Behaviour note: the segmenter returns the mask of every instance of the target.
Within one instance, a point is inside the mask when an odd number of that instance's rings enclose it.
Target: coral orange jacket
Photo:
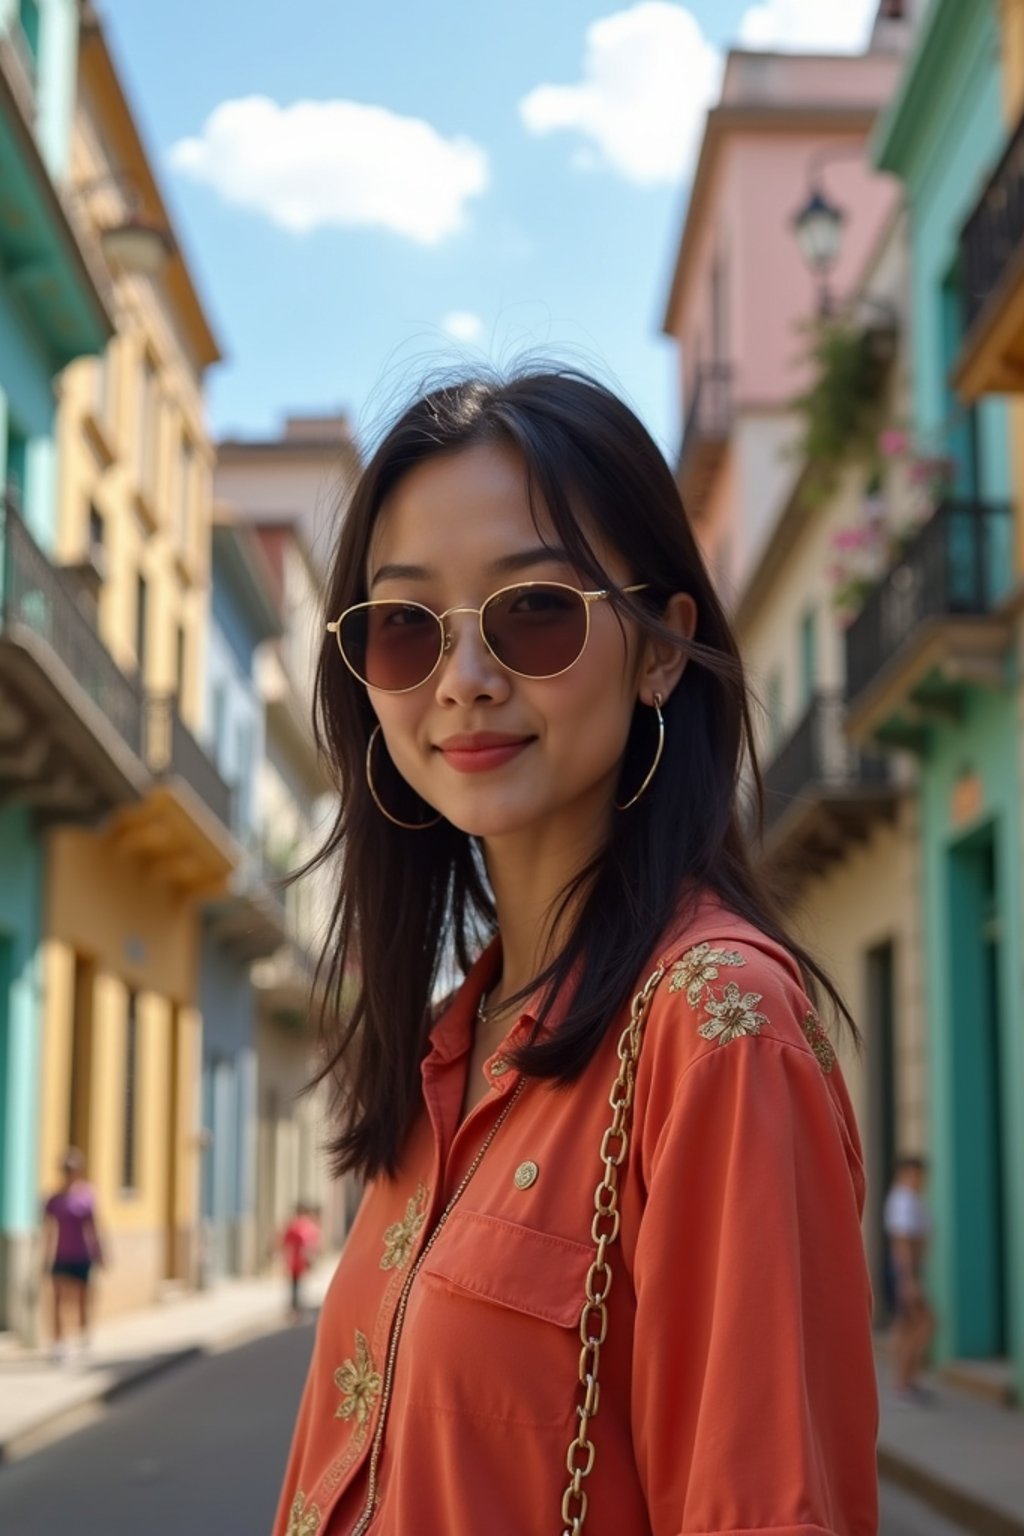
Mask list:
[[[633,1136],[620,1177],[621,1235],[613,1249],[608,1337],[602,1349],[586,1536],[669,1536],[770,1531],[773,1536],[876,1536],[876,1403],[868,1286],[859,1221],[864,1191],[858,1136],[840,1068],[790,955],[749,925],[706,902],[681,934],[651,958],[666,969],[652,997],[636,1081]],[[578,1081],[567,1090],[520,1077],[504,1058],[532,1022],[523,1016],[484,1069],[491,1089],[460,1125],[475,1010],[501,963],[492,946],[433,1028],[423,1067],[423,1109],[405,1147],[399,1176],[369,1186],[322,1310],[274,1530],[279,1536],[528,1536],[561,1531],[567,1448],[577,1425],[581,1309],[594,1248],[591,1225],[623,1013]],[[439,1231],[437,1221],[493,1131],[494,1136]]]

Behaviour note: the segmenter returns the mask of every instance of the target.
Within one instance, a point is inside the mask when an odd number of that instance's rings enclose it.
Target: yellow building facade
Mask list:
[[[782,891],[791,922],[834,979],[865,1040],[863,1052],[848,1045],[839,1051],[855,1105],[865,1151],[868,1193],[864,1230],[877,1298],[885,1297],[885,1242],[881,1211],[896,1155],[928,1152],[928,1049],[921,932],[919,806],[915,793],[916,763],[908,753],[878,754],[850,743],[846,730],[846,648],[842,614],[836,607],[838,562],[846,531],[862,529],[869,518],[869,476],[856,462],[840,469],[827,495],[807,495],[803,475],[738,600],[733,619],[758,699],[759,755],[765,783],[764,859]],[[875,307],[865,313],[870,326],[879,314],[893,352],[879,383],[886,395],[885,420],[905,420],[908,381],[902,344],[907,300],[906,233],[902,215],[893,220],[863,281]],[[878,516],[899,525],[906,488],[897,467],[874,494]]]
[[[84,236],[102,257],[105,230],[134,222],[160,231],[166,259],[149,277],[107,258],[116,334],[102,358],[75,363],[61,376],[59,426],[60,496],[58,557],[73,573],[102,640],[141,699],[138,755],[145,769],[143,792],[95,826],[57,828],[49,835],[45,911],[45,1032],[40,1160],[40,1189],[51,1187],[59,1154],[68,1143],[83,1147],[111,1252],[99,1289],[101,1313],[146,1304],[167,1281],[194,1282],[198,1264],[201,1022],[197,1003],[201,905],[224,890],[237,853],[230,835],[230,795],[197,738],[202,726],[202,655],[208,618],[214,454],[203,416],[203,376],[220,352],[185,263],[173,242],[167,214],[98,20],[87,13],[82,28],[72,162],[72,204]]]

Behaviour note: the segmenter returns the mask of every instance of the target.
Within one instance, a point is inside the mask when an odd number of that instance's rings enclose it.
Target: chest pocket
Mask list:
[[[537,1426],[566,1426],[572,1419],[579,1358],[578,1322],[585,1295],[586,1276],[595,1251],[591,1246],[483,1213],[455,1210],[423,1266],[410,1301],[408,1323],[414,1335],[411,1398],[469,1416]]]

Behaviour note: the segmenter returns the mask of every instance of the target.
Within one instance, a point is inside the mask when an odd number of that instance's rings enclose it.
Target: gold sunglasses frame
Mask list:
[[[362,685],[379,692],[396,695],[414,691],[429,681],[435,674],[452,647],[453,639],[451,631],[445,622],[454,613],[470,613],[476,615],[481,639],[488,652],[500,667],[511,674],[533,681],[551,680],[565,674],[580,660],[588,644],[591,625],[590,610],[593,603],[609,599],[614,589],[585,591],[566,583],[550,581],[527,581],[500,588],[490,595],[481,606],[456,605],[438,614],[426,604],[412,599],[377,599],[351,605],[335,620],[326,623],[326,630],[334,635],[339,652],[346,667]],[[502,660],[491,647],[484,630],[483,613],[492,602],[510,592],[517,592],[537,587],[554,588],[570,592],[583,600],[586,622],[584,637],[579,651],[571,663],[555,672],[538,676],[517,671]],[[396,604],[421,609],[437,622],[441,630],[442,640],[437,659],[430,671],[416,684],[404,689],[384,689],[370,683],[358,673],[346,656],[341,641],[341,627],[348,615],[355,611],[379,606],[392,606]],[[647,590],[651,584],[641,583],[618,589],[620,595],[630,595]]]

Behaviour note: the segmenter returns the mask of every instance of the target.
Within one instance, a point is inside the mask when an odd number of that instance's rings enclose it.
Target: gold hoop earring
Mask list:
[[[422,822],[409,822],[401,820],[390,813],[383,804],[374,785],[372,773],[372,756],[375,743],[381,731],[379,722],[374,728],[369,739],[365,763],[366,779],[371,796],[380,813],[390,822],[399,827],[408,830],[425,830],[435,825],[444,818],[439,814],[430,820]]]
[[[665,737],[665,726],[661,708],[662,698],[661,694],[655,693],[653,699],[653,707],[657,716],[658,738],[654,759],[638,790],[628,801],[621,805],[616,802],[616,810],[624,811],[630,808],[638,802],[647,790],[659,766],[663,752]]]

